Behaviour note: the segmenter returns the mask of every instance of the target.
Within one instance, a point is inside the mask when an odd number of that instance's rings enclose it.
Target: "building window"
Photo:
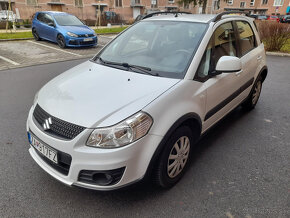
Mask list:
[[[245,8],[246,3],[244,2],[240,2],[240,8]]]
[[[115,0],[115,6],[118,7],[122,7],[122,0]]]
[[[189,9],[189,3],[184,3],[184,9]]]
[[[37,4],[37,0],[27,0],[27,5],[34,6],[38,5]]]
[[[284,2],[284,0],[275,0],[274,2],[274,6],[282,6]]]
[[[228,0],[228,5],[233,5],[233,0]]]
[[[268,4],[268,0],[263,0],[262,3],[263,4]]]
[[[174,0],[168,0],[168,3],[174,3]]]
[[[220,9],[220,3],[219,5],[220,1],[219,0],[215,0],[214,3],[214,10],[216,10]]]
[[[158,7],[157,2],[157,0],[151,0],[151,8],[157,8]]]
[[[255,2],[255,0],[251,0],[250,2],[250,6],[254,6]]]
[[[83,7],[83,1],[81,0],[75,0],[75,6],[78,7]]]
[[[142,1],[138,0],[131,0],[131,5],[140,5],[140,2]]]

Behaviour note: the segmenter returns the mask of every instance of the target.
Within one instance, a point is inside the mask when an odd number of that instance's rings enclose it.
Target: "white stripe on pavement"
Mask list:
[[[20,65],[20,64],[9,59],[2,56],[0,56],[0,60],[1,59],[14,65]]]
[[[39,45],[52,49],[66,53],[81,57],[82,57],[82,55],[71,52],[64,50],[56,48],[46,45],[42,44],[43,43],[39,43],[32,41],[28,41],[28,42]]]

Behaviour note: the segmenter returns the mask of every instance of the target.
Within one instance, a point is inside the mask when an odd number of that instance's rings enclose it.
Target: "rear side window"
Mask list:
[[[241,56],[245,55],[246,54],[257,46],[256,40],[252,29],[248,22],[244,21],[237,21],[236,24],[237,24],[238,32],[240,40]]]
[[[206,79],[210,72],[213,72],[218,61],[222,56],[237,56],[237,42],[235,36],[234,28],[233,27],[232,22],[228,22],[221,25],[216,29],[208,45],[200,63],[199,67],[197,71],[197,79],[203,81]]]

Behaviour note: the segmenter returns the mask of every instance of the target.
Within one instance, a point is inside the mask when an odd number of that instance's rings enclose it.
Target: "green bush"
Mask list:
[[[261,21],[257,23],[261,39],[265,44],[265,49],[268,51],[281,51],[284,46],[289,42],[288,40],[290,37],[290,25],[286,23],[280,23],[273,21]]]

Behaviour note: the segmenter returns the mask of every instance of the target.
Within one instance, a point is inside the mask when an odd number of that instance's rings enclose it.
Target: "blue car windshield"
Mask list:
[[[78,18],[72,15],[54,15],[54,17],[58,25],[63,26],[80,26],[84,25]]]

